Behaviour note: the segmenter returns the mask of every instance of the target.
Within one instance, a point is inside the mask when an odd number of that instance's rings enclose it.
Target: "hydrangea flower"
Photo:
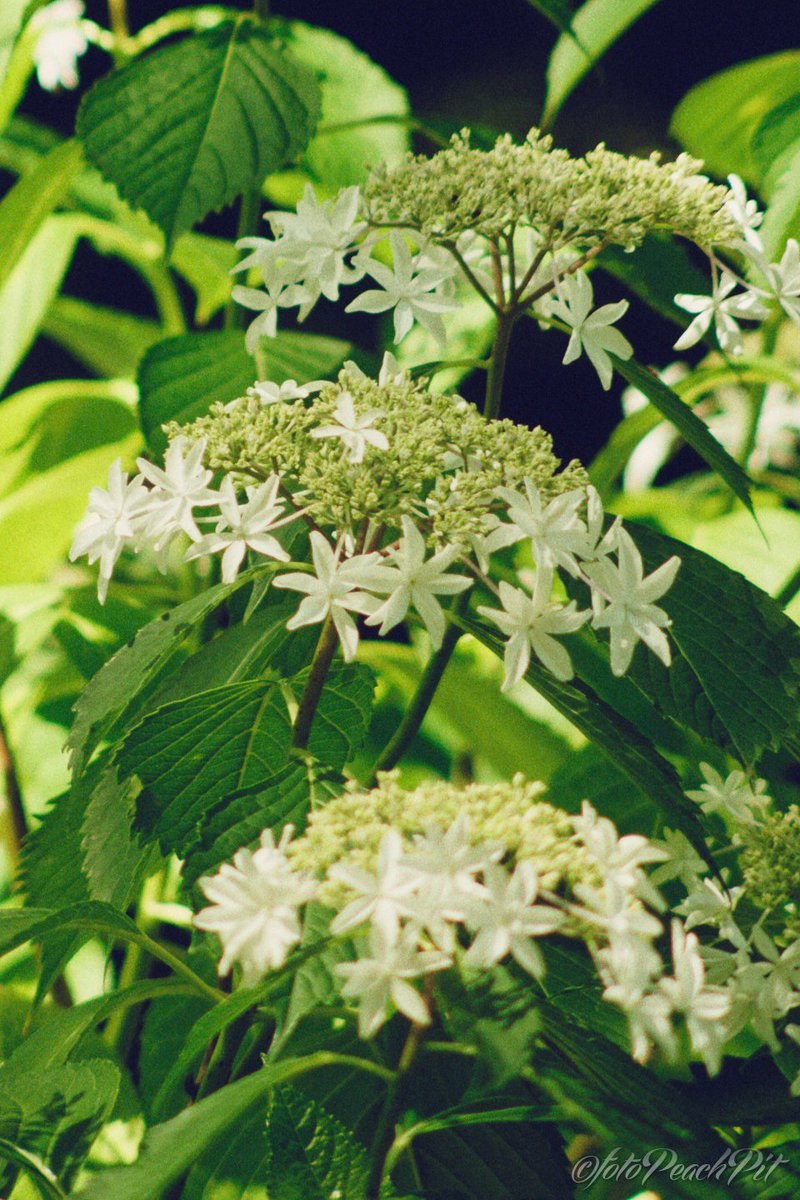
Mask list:
[[[87,51],[89,43],[82,25],[85,8],[83,0],[54,0],[38,10],[31,17],[30,30],[38,35],[33,47],[33,59],[39,84],[44,90],[55,91],[60,87],[74,89],[79,84],[78,59]]]
[[[579,271],[562,279],[560,286],[561,295],[551,303],[551,314],[567,324],[572,332],[562,361],[566,365],[576,360],[585,352],[595,369],[604,390],[610,389],[613,371],[610,353],[626,361],[633,355],[633,348],[623,334],[612,326],[627,312],[629,305],[625,300],[593,309],[593,288],[587,273]]]
[[[71,562],[86,554],[90,565],[99,560],[98,598],[104,604],[114,567],[123,549],[135,543],[151,510],[151,495],[141,475],[129,480],[128,474],[122,470],[121,459],[116,459],[109,470],[108,489],[93,487],[90,493],[87,513],[77,527],[69,554]]]

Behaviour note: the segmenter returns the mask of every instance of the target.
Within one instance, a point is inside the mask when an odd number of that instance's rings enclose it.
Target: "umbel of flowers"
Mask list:
[[[640,639],[668,665],[667,614],[656,603],[671,585],[680,562],[674,557],[646,577],[635,543],[618,520],[606,530],[600,501],[577,462],[559,472],[548,434],[506,421],[487,420],[463,399],[431,393],[389,361],[378,383],[348,364],[334,383],[258,385],[247,395],[184,427],[172,427],[163,468],[140,458],[139,473],[130,480],[117,463],[112,467],[108,490],[95,489],[71,552],[99,562],[101,599],[121,551],[149,546],[162,558],[182,539],[187,559],[220,555],[223,580],[232,582],[248,554],[254,563],[270,561],[278,572],[273,585],[303,595],[288,628],[320,624],[336,633],[347,661],[356,655],[362,618],[383,637],[412,615],[424,625],[435,649],[442,643],[446,625],[445,604],[476,586],[479,612],[505,636],[506,687],[520,680],[534,656],[562,681],[572,677],[571,657],[560,639],[588,623],[609,631],[612,670],[624,674]],[[493,558],[515,543],[525,543],[533,566],[513,582],[493,578]],[[309,560],[291,563],[280,532],[293,522],[308,531]],[[560,572],[586,589],[587,606],[557,598]]]
[[[294,213],[267,213],[273,236],[245,238],[238,244],[249,252],[237,268],[264,285],[236,287],[234,298],[258,314],[248,330],[248,347],[255,353],[261,337],[276,334],[280,308],[297,308],[302,321],[322,297],[337,302],[342,288],[368,284],[347,306],[347,312],[394,313],[395,342],[401,342],[417,322],[444,348],[448,339],[447,318],[470,289],[479,294],[507,332],[522,313],[570,335],[563,361],[568,364],[586,352],[605,389],[611,385],[613,356],[629,359],[633,348],[615,325],[629,307],[625,300],[595,308],[588,266],[609,245],[634,251],[649,233],[668,232],[692,242],[708,256],[712,286],[711,296],[677,295],[674,302],[694,319],[675,344],[680,350],[695,345],[713,328],[723,350],[736,355],[744,349],[740,321],[762,321],[778,304],[793,321],[800,322],[800,260],[797,242],[790,240],[780,262],[770,263],[757,230],[763,217],[737,177],[730,176],[730,187],[715,185],[699,173],[702,163],[684,154],[671,163],[620,155],[601,145],[581,159],[553,146],[551,138],[533,130],[521,146],[504,135],[490,151],[473,148],[468,130],[454,137],[450,146],[429,158],[410,155],[399,166],[378,168],[362,190],[350,186],[332,200],[318,201],[309,185]],[[498,396],[493,396],[487,413],[497,415]]]
[[[268,830],[255,851],[244,849],[199,885],[211,904],[195,917],[196,927],[216,934],[222,943],[221,975],[236,967],[243,986],[253,986],[286,962],[303,937],[303,911],[312,901],[328,913],[327,945],[339,941],[345,957],[335,968],[344,1000],[352,1002],[361,1037],[371,1038],[395,1010],[420,1027],[436,1019],[437,977],[455,971],[467,987],[505,963],[546,987],[547,938],[578,940],[594,961],[605,1000],[621,1009],[628,1021],[632,1055],[644,1062],[655,1052],[668,1064],[700,1058],[712,1074],[718,1070],[727,1044],[745,1028],[773,1049],[779,1049],[779,1032],[800,1039],[800,1027],[781,1028],[789,1011],[800,1003],[800,942],[788,925],[774,938],[767,930],[775,895],[748,928],[735,914],[744,890],[714,876],[683,834],[667,830],[662,842],[631,834],[623,836],[586,801],[579,816],[569,816],[541,798],[545,786],[516,777],[509,783],[457,787],[441,780],[404,791],[390,771],[368,792],[355,785],[311,815],[308,827],[297,840],[286,826],[277,845]],[[797,825],[797,815],[768,817],[769,798],[736,770],[726,780],[704,763],[705,784],[688,795],[736,825],[750,901],[757,904],[769,876],[797,867],[799,839],[795,833],[788,850],[777,848],[776,824]],[[703,943],[693,929],[705,929]]]

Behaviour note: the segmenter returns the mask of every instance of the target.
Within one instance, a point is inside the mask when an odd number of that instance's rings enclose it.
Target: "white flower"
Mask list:
[[[693,889],[698,886],[699,878],[708,868],[689,840],[682,832],[665,828],[663,840],[655,840],[652,844],[663,850],[666,859],[651,873],[650,880],[657,885],[675,878],[679,879],[687,889]]]
[[[613,327],[613,323],[621,318],[630,306],[626,300],[602,306],[593,312],[593,287],[587,274],[580,271],[563,279],[560,286],[561,297],[551,303],[551,312],[571,327],[572,331],[563,360],[564,365],[577,360],[584,351],[597,372],[604,391],[610,388],[613,372],[613,368],[609,352],[624,360],[632,356],[633,348],[621,332]]]
[[[800,940],[796,940],[780,952],[761,926],[757,925],[753,928],[752,941],[756,948],[769,964],[768,983],[774,1005],[784,1015],[798,1003],[797,989],[800,988]]]
[[[706,986],[703,960],[699,952],[697,936],[686,932],[678,920],[672,922],[671,946],[674,975],[659,980],[659,989],[666,997],[674,1011],[683,1014],[693,1050],[699,1054],[712,1074],[718,1071],[722,1055],[722,1047],[728,1036],[728,1030],[724,1020],[730,1008],[730,994],[721,988]]]
[[[745,186],[741,178],[735,174],[729,174],[728,180],[730,187],[730,195],[726,201],[725,208],[742,233],[745,240],[753,249],[760,252],[763,248],[761,237],[756,231],[763,219],[763,213],[759,211],[756,201],[748,198]]]
[[[259,400],[264,407],[276,403],[290,402],[299,399],[303,399],[325,387],[328,381],[322,380],[316,380],[303,384],[299,384],[293,379],[289,379],[280,384],[269,381],[259,381],[248,390],[248,394]]]
[[[382,626],[379,631],[382,636],[404,620],[412,604],[423,620],[434,648],[438,649],[441,645],[445,630],[445,618],[436,597],[454,595],[471,586],[471,580],[459,575],[447,573],[447,569],[460,554],[459,547],[447,547],[425,561],[425,540],[410,518],[404,515],[402,519],[403,535],[398,548],[389,551],[386,581],[374,589],[381,594],[389,593],[388,599],[370,615],[366,624]]]
[[[707,763],[700,763],[700,770],[705,780],[699,789],[686,791],[687,797],[699,803],[703,812],[709,814],[717,812],[744,824],[755,824],[763,814],[764,807],[771,802],[766,792],[767,782],[758,778],[753,786],[742,771],[734,770],[725,778]]]
[[[33,48],[33,60],[40,86],[49,91],[54,91],[61,87],[73,89],[79,84],[77,60],[88,48],[89,43],[81,24],[85,9],[82,0],[53,0],[55,1],[37,10],[31,19],[30,30],[39,33]]]
[[[358,630],[350,612],[364,613],[372,611],[377,601],[363,590],[383,581],[383,569],[378,565],[380,556],[376,553],[357,556],[341,561],[321,532],[315,531],[309,536],[315,573],[291,572],[276,579],[273,586],[307,593],[294,616],[287,623],[287,628],[293,630],[302,626],[323,622],[330,615],[340,640],[345,661],[354,659],[358,644]]]
[[[676,1056],[677,1042],[671,1019],[671,1007],[666,997],[656,992],[642,995],[634,1004],[621,1005],[626,1014],[631,1042],[631,1055],[637,1061],[644,1063],[648,1060],[653,1046],[657,1046],[666,1059],[672,1059]],[[610,995],[604,993],[604,998],[611,999]]]
[[[311,436],[317,438],[337,438],[341,440],[347,452],[347,459],[352,463],[357,464],[362,462],[368,445],[385,452],[389,447],[389,441],[384,433],[374,428],[374,422],[385,414],[382,409],[371,409],[360,415],[356,414],[353,399],[349,392],[344,391],[339,395],[332,419],[335,424],[321,426],[313,430]]]
[[[252,986],[269,971],[282,965],[292,947],[301,940],[301,930],[298,909],[315,895],[316,883],[291,869],[285,852],[293,827],[286,826],[277,847],[270,830],[262,832],[259,848],[254,852],[244,848],[235,853],[232,864],[224,864],[215,876],[199,879],[199,886],[212,905],[196,915],[193,922],[197,928],[217,934],[222,944],[223,954],[218,967],[220,976],[226,975],[237,961],[241,965],[243,986]]]
[[[354,186],[343,189],[334,200],[318,201],[311,185],[307,184],[303,196],[297,205],[295,214],[279,211],[266,214],[274,230],[280,233],[276,251],[295,264],[297,277],[314,301],[321,294],[331,301],[339,300],[339,287],[357,282],[365,272],[358,261],[347,266],[347,256],[366,226],[359,218],[361,200],[359,188]]]
[[[141,457],[136,462],[144,478],[154,485],[151,495],[151,512],[147,532],[155,541],[156,549],[162,548],[181,530],[196,542],[201,536],[193,515],[193,509],[218,503],[219,495],[208,487],[213,473],[201,466],[206,444],[204,439],[191,443],[181,434],[170,443],[164,457],[164,469],[160,468]]]
[[[485,969],[494,965],[510,953],[517,963],[537,979],[543,977],[545,966],[541,952],[533,939],[553,932],[563,925],[566,916],[551,906],[533,904],[538,894],[538,880],[534,867],[529,861],[518,862],[512,876],[500,865],[490,865],[484,870],[485,894],[467,903],[467,926],[478,933],[464,958],[467,964]]]
[[[279,273],[265,280],[265,291],[238,285],[232,289],[232,299],[247,309],[260,313],[247,329],[245,337],[246,348],[250,354],[255,354],[262,337],[274,338],[277,334],[277,323],[278,309],[282,307],[294,307],[303,304],[307,297],[306,291],[298,285],[287,282],[283,273]]]
[[[612,945],[617,941],[621,943],[644,941],[648,943],[662,932],[662,924],[656,916],[645,909],[643,905],[632,897],[629,891],[610,879],[598,890],[586,884],[577,884],[574,892],[586,907],[586,911],[582,912],[584,918],[604,929]]]
[[[530,478],[524,478],[525,494],[503,487],[497,488],[497,494],[508,506],[509,525],[503,525],[492,531],[485,539],[489,552],[525,537],[530,539],[533,558],[540,568],[562,567],[575,577],[580,571],[576,557],[587,550],[587,527],[578,515],[586,497],[582,489],[564,493],[543,505],[538,489]]]
[[[724,269],[710,297],[696,295],[680,294],[675,295],[675,304],[690,313],[697,314],[687,329],[674,344],[674,348],[680,350],[686,349],[698,343],[709,329],[713,319],[717,338],[722,349],[736,356],[743,352],[743,342],[738,320],[762,320],[769,314],[754,291],[746,290],[736,295],[731,295],[737,284],[736,278]]]
[[[468,898],[482,895],[482,889],[475,877],[504,855],[502,846],[486,843],[476,846],[470,839],[468,818],[462,814],[444,831],[434,826],[427,829],[424,835],[417,835],[405,859],[405,866],[418,873],[418,884],[411,908],[414,919],[427,930],[437,944],[447,946],[450,940],[446,923],[464,920]]]
[[[90,565],[99,560],[98,595],[101,603],[105,602],[109,582],[119,555],[126,546],[135,544],[150,508],[151,496],[140,475],[129,481],[118,457],[110,467],[107,490],[94,486],[90,492],[87,512],[76,529],[69,557],[71,561],[86,554]]]
[[[328,870],[329,877],[346,884],[348,888],[359,894],[331,922],[331,933],[342,934],[370,920],[381,929],[387,944],[393,944],[398,938],[401,917],[410,916],[408,901],[418,885],[418,873],[410,869],[405,862],[402,838],[396,830],[389,829],[383,836],[379,851],[377,870],[374,875],[358,867],[345,864],[335,864]]]
[[[712,925],[718,928],[721,935],[737,947],[744,947],[746,940],[733,919],[732,913],[743,890],[741,887],[732,887],[727,895],[713,880],[706,878],[688,894],[685,900],[675,907],[675,911],[685,918],[684,924],[687,931],[698,925]]]
[[[787,1036],[800,1047],[800,1026],[792,1023],[787,1025],[784,1031]],[[797,1097],[800,1093],[800,1073],[798,1073],[791,1085],[791,1095]]]
[[[553,578],[552,569],[541,568],[537,570],[533,596],[528,596],[526,592],[503,581],[499,582],[499,594],[502,610],[479,606],[477,611],[495,623],[508,638],[504,654],[505,677],[502,690],[506,691],[522,678],[528,668],[532,651],[548,670],[559,679],[568,680],[574,674],[569,652],[553,636],[574,632],[584,624],[590,615],[588,611],[577,611],[575,601],[562,605],[550,602]]]
[[[586,570],[594,586],[593,601],[596,610],[592,622],[595,628],[610,628],[610,661],[613,674],[622,676],[630,664],[637,641],[642,640],[667,667],[671,661],[670,647],[664,630],[670,623],[667,613],[653,603],[666,593],[674,581],[681,559],[673,556],[645,578],[641,556],[630,535],[621,526],[617,532],[618,566],[607,558],[587,566]]]
[[[771,295],[779,302],[790,319],[800,325],[800,247],[795,239],[789,238],[779,264],[772,264],[767,267],[766,273]]]
[[[400,342],[410,331],[415,320],[425,327],[443,347],[446,342],[446,333],[440,314],[456,309],[458,304],[435,293],[447,277],[440,268],[425,268],[416,271],[408,245],[400,233],[393,231],[390,236],[393,258],[393,269],[369,257],[363,257],[365,271],[374,278],[382,290],[372,289],[363,293],[348,305],[346,311],[378,313],[394,309],[395,342]]]
[[[665,851],[643,836],[631,834],[620,837],[613,822],[607,818],[600,817],[588,801],[583,801],[581,816],[573,818],[573,826],[576,832],[600,869],[604,882],[638,895],[656,907],[661,907],[663,903],[659,894],[648,880],[642,869],[645,864],[663,861],[666,856]]]
[[[380,925],[372,924],[369,935],[369,948],[371,957],[363,957],[354,962],[337,964],[335,971],[347,978],[342,990],[343,997],[359,999],[358,1024],[360,1037],[367,1039],[374,1035],[386,1021],[391,1004],[416,1025],[430,1024],[430,1012],[424,999],[408,980],[447,968],[453,963],[450,957],[438,951],[419,951],[413,931],[407,933],[395,942],[387,939]]]
[[[759,925],[753,929],[753,943],[768,961],[740,961],[729,988],[732,999],[732,1012],[728,1021],[730,1034],[749,1024],[762,1041],[777,1053],[780,1047],[775,1031],[775,1022],[781,1019],[800,1002],[797,986],[800,981],[800,942],[795,942],[781,953]]]
[[[188,560],[222,551],[222,582],[231,583],[236,577],[248,548],[261,555],[280,561],[289,561],[290,556],[270,531],[296,518],[293,513],[289,518],[282,517],[285,506],[276,499],[280,483],[280,476],[274,475],[261,486],[246,488],[246,501],[242,505],[237,501],[234,487],[229,476],[225,477],[219,493],[219,507],[222,515],[215,532],[204,536],[186,554]]]

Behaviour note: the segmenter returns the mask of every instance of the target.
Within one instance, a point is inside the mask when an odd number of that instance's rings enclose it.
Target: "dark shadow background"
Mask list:
[[[276,14],[331,28],[350,39],[408,89],[414,114],[447,119],[454,127],[480,122],[522,136],[540,115],[544,94],[544,72],[558,32],[525,0],[406,0],[398,5],[365,0],[284,0],[273,5]],[[662,0],[622,37],[568,101],[554,128],[556,141],[578,154],[602,140],[619,152],[646,153],[657,147],[672,155],[678,149],[668,136],[670,113],[693,84],[737,62],[787,49],[800,42],[800,5],[788,0],[694,0]],[[560,454],[589,461],[618,419],[620,385],[604,394],[585,358],[565,370],[560,365],[564,339],[528,324],[518,327],[509,366],[508,415],[552,430]],[[148,314],[149,296],[126,267],[81,249],[69,274],[65,290],[107,304],[128,304]],[[622,322],[640,360],[662,366],[673,358],[674,328],[634,303]],[[80,368],[61,350],[42,339],[14,383],[16,387],[45,378],[81,374]],[[22,110],[68,133],[72,130],[78,98],[68,93],[50,96],[34,86]],[[337,325],[335,313],[320,306],[306,327],[347,336],[370,336],[371,326]],[[134,30],[175,7],[160,0],[128,0]],[[81,61],[82,86],[106,73],[108,58],[93,48]],[[596,274],[597,303],[618,299],[621,286]],[[233,235],[236,214],[229,211],[208,222],[214,232]],[[87,0],[87,16],[106,22],[104,0]]]

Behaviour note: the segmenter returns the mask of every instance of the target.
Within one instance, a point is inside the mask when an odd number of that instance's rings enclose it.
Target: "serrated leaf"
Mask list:
[[[530,666],[524,678],[609,757],[638,788],[658,806],[665,819],[672,827],[681,829],[704,858],[708,861],[708,851],[703,829],[693,805],[684,795],[679,778],[673,767],[631,723],[597,695],[594,690],[578,678],[568,683],[558,680],[545,668],[534,662]],[[499,657],[503,656],[504,644],[494,633],[471,618],[459,619],[459,624]]]
[[[67,741],[73,773],[79,775],[98,743],[135,703],[140,694],[158,675],[192,629],[249,580],[243,574],[232,584],[221,584],[210,588],[143,627],[130,643],[117,652],[89,682],[74,707],[75,719]]]
[[[267,1116],[262,1179],[272,1200],[328,1200],[333,1193],[345,1200],[362,1200],[369,1171],[369,1163],[365,1147],[356,1140],[350,1130],[321,1105],[305,1097],[288,1084],[275,1089]]]
[[[0,202],[0,288],[5,283],[28,245],[42,224],[63,199],[72,177],[81,164],[82,152],[79,143],[71,140],[62,143],[43,157],[34,170],[22,176]]]
[[[655,408],[678,430],[686,441],[724,481],[752,513],[753,509],[749,491],[750,481],[745,472],[709,431],[708,427],[676,393],[655,375],[632,360],[624,361],[612,354],[611,358],[615,369],[632,385],[644,394]]]
[[[184,423],[205,414],[215,402],[227,403],[246,392],[256,379],[256,365],[245,349],[243,335],[235,331],[214,331],[167,339],[151,348],[143,359],[139,373],[141,425],[148,443],[158,450],[167,444],[160,427],[169,420]],[[265,342],[266,378],[279,383],[290,377],[302,382],[329,375],[337,369],[352,351],[349,344],[332,338],[301,333],[281,333]]]
[[[773,599],[739,574],[699,551],[631,521],[630,530],[649,570],[675,552],[681,559],[681,567],[663,603],[671,619],[670,638],[678,652],[670,669],[651,662],[634,664],[633,677],[665,713],[677,721],[686,721],[687,713],[702,736],[725,743],[745,764],[754,764],[765,750],[785,745],[798,754],[797,721],[800,710],[800,631]]]
[[[164,231],[169,244],[210,212],[221,208],[249,188],[260,187],[266,176],[284,165],[306,146],[319,116],[319,88],[313,75],[279,48],[264,25],[244,16],[172,44],[162,46],[97,83],[87,95],[78,115],[78,131],[89,157],[130,203],[143,209]]]
[[[65,931],[77,931],[86,936],[103,935],[135,941],[141,934],[132,920],[109,905],[101,902],[88,902],[69,905],[56,912],[41,908],[32,908],[0,910],[0,955],[6,954],[29,941],[40,941],[60,935]]]
[[[542,126],[551,126],[566,100],[591,67],[620,36],[641,16],[655,4],[658,0],[587,0],[573,16],[570,34],[562,34],[549,59],[547,70],[547,89],[544,113],[541,122]]]

